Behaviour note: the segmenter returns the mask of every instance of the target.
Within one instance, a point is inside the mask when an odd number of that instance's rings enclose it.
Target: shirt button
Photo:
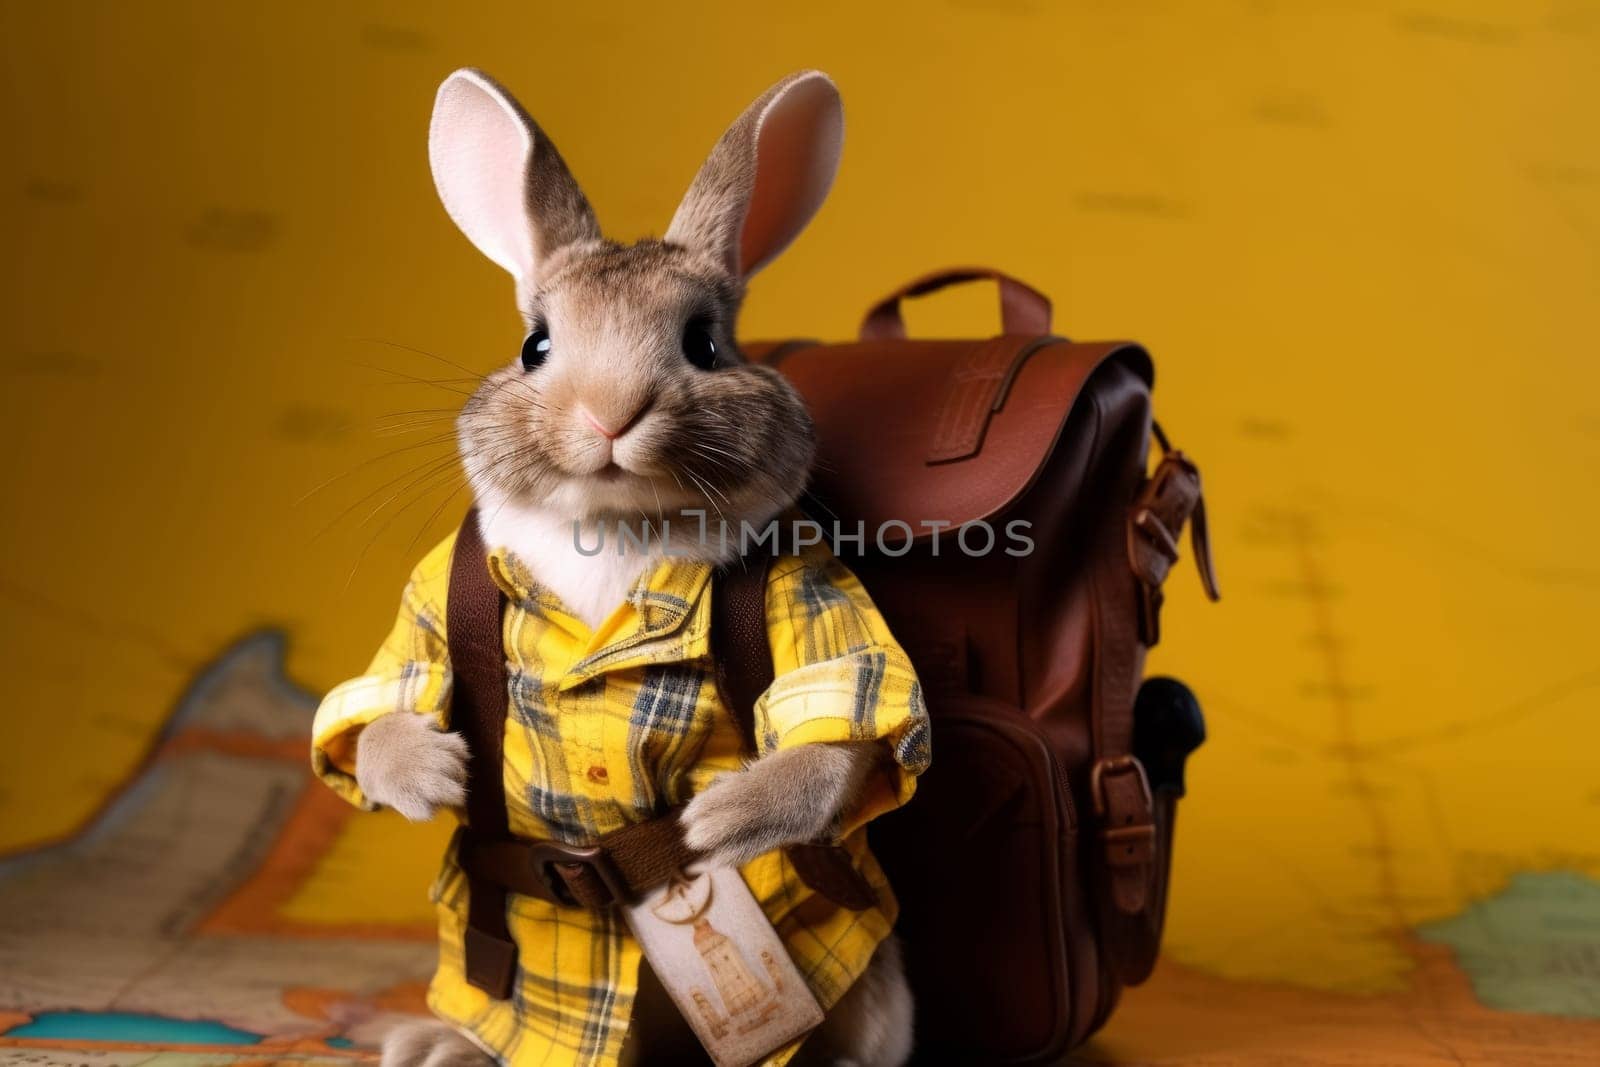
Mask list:
[[[589,781],[596,783],[606,783],[608,780],[608,771],[604,766],[598,765],[593,765],[587,769],[587,777]]]

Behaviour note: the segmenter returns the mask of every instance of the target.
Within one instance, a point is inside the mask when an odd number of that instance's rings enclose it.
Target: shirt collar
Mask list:
[[[709,602],[705,595],[713,569],[707,562],[668,556],[638,578],[627,595],[626,608],[615,612],[592,631],[568,609],[552,591],[536,582],[526,564],[503,546],[489,552],[489,568],[494,581],[515,605],[590,642],[590,650],[566,676],[560,688],[567,688],[603,672],[646,663],[693,659],[709,652]]]

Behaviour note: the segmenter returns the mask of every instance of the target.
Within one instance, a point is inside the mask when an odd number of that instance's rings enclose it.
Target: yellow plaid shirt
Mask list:
[[[516,835],[589,845],[600,835],[681,805],[719,774],[741,767],[741,738],[718,694],[709,661],[710,566],[671,558],[638,581],[626,602],[593,632],[539,586],[515,557],[493,549],[488,566],[509,601],[502,628],[510,676],[504,775],[510,828]],[[840,908],[806,888],[781,852],[763,854],[740,871],[826,1010],[851,986],[891,927],[898,907],[866,845],[864,823],[908,799],[930,755],[928,717],[913,669],[857,579],[821,547],[774,562],[767,587],[767,620],[777,678],[755,707],[758,750],[763,754],[802,743],[883,739],[896,761],[845,822],[843,840],[882,903],[861,913]],[[509,1064],[600,1064],[616,1062],[630,1018],[641,951],[618,914],[565,907],[521,895],[510,898],[510,928],[519,948],[519,973],[511,1000],[494,1001],[465,981],[461,940],[467,911],[466,882],[451,854],[431,890],[439,912],[441,955],[428,997],[431,1006]],[[407,585],[397,622],[365,675],[334,688],[319,707],[313,731],[313,768],[335,790],[357,805],[369,806],[352,776],[355,737],[366,723],[394,711],[427,715],[448,727],[451,680],[444,617],[453,536],[426,555]],[[781,1065],[793,1055],[798,1042],[766,1061]]]

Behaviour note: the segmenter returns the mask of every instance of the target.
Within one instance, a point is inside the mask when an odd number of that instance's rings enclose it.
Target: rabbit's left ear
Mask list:
[[[591,208],[553,144],[510,94],[481,71],[465,68],[448,76],[438,91],[429,131],[429,158],[436,186],[447,212],[477,248],[515,277],[520,295],[532,287],[539,264],[560,247],[578,241],[599,239],[600,232]]]
[[[770,88],[737,119],[718,142],[683,199],[666,234],[666,239],[716,256],[736,278],[748,278],[788,246],[820,208],[836,174],[842,147],[843,117],[839,93],[831,80],[819,71],[794,74]]]

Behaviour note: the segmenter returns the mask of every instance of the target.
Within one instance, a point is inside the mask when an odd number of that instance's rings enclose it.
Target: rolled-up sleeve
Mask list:
[[[358,806],[371,807],[355,780],[356,739],[365,726],[385,714],[400,712],[429,715],[443,728],[448,728],[451,675],[445,628],[445,607],[450,559],[454,541],[453,535],[429,553],[413,572],[404,592],[396,622],[364,674],[334,687],[320,703],[312,729],[312,766],[317,775],[345,799]]]
[[[882,741],[890,755],[840,829],[845,835],[880,814],[906,802],[914,792],[916,776],[928,767],[931,754],[929,720],[921,688],[910,661],[857,578],[825,548],[818,546],[801,555],[779,559],[772,567],[766,593],[766,608],[775,679],[755,707],[759,754],[815,742]]]

